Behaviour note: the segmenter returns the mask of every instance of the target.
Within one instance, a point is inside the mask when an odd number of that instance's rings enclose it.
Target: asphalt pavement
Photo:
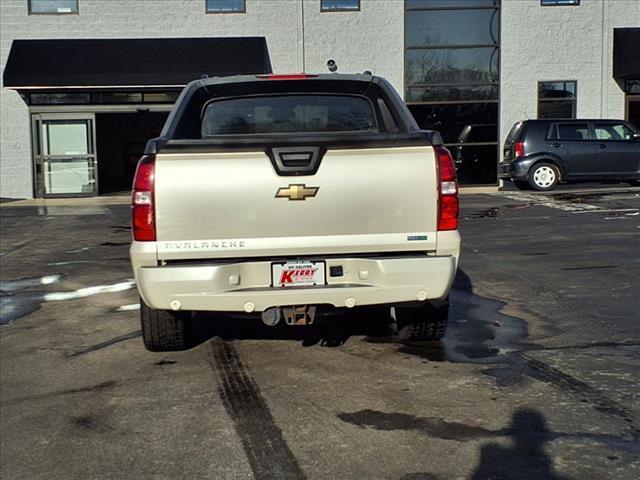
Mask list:
[[[186,352],[163,354],[146,352],[140,337],[138,300],[128,262],[129,226],[127,205],[99,204],[36,206],[0,205],[1,318],[0,335],[0,478],[5,479],[356,479],[446,480],[451,479],[640,479],[640,189],[607,189],[585,192],[567,188],[553,195],[516,191],[462,196],[463,255],[452,295],[450,327],[443,343],[402,344],[391,319],[359,311],[326,320],[313,327],[268,328],[253,320],[198,314],[194,320],[199,344]]]

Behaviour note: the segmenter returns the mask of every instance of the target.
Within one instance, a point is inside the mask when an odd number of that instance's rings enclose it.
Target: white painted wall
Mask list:
[[[301,0],[246,0],[246,14],[205,14],[205,0],[79,0],[79,15],[27,15],[27,0],[0,0],[0,75],[3,71],[13,39],[112,38],[266,36],[274,73],[299,72],[303,70],[303,57],[307,72],[325,72],[328,58],[336,59],[341,73],[360,72],[367,69],[386,77],[403,93],[403,0],[362,0],[361,12],[320,12],[320,0],[304,0],[304,55],[302,47],[303,5]],[[16,92],[2,88],[0,95],[0,197],[32,197],[32,171],[28,110]]]
[[[640,0],[582,0],[578,6],[541,6],[540,0],[502,0],[500,115],[500,146],[515,122],[537,116],[537,85],[538,81],[577,80],[577,116],[585,118],[624,118],[624,93],[612,77],[613,27],[640,27]]]

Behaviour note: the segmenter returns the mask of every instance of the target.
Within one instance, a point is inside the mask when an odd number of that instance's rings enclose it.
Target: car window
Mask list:
[[[595,123],[594,126],[595,137],[597,140],[620,141],[625,141],[632,140],[634,132],[626,125],[622,123]]]
[[[506,141],[508,143],[513,143],[516,139],[521,129],[524,124],[523,122],[519,122],[515,124],[514,124],[508,134]]]
[[[589,131],[588,124],[584,123],[560,123],[557,124],[558,130],[558,138],[561,140],[589,140]]]
[[[202,136],[287,133],[368,131],[378,131],[374,111],[370,102],[364,97],[341,95],[310,95],[277,95],[235,98],[211,101],[205,108],[202,120]]]

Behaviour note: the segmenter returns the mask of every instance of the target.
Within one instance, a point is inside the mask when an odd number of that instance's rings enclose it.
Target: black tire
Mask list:
[[[417,308],[403,307],[396,307],[396,318],[399,337],[402,341],[413,342],[437,341],[443,338],[446,332],[449,309],[449,303],[448,299],[437,302],[427,302],[423,305]]]
[[[515,187],[521,190],[530,190],[531,188],[528,182],[527,181],[515,180],[514,179],[513,183]]]
[[[531,167],[528,176],[528,182],[531,188],[538,191],[550,191],[554,189],[560,180],[560,170],[554,165],[547,162],[540,162]]]
[[[144,344],[147,350],[154,352],[180,351],[189,348],[188,333],[189,321],[192,313],[184,311],[173,312],[175,311],[153,309],[149,307],[141,300],[141,327]]]

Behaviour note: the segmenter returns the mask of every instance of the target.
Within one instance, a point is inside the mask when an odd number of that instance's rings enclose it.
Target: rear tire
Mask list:
[[[443,338],[447,327],[449,308],[448,296],[446,300],[435,302],[428,302],[417,308],[401,307],[396,307],[396,317],[398,332],[400,339],[404,341],[413,342],[437,341]]]
[[[529,171],[528,180],[530,187],[538,191],[549,191],[554,189],[560,180],[560,173],[558,168],[553,164],[545,162],[541,162],[534,165]]]
[[[189,348],[188,335],[188,329],[191,316],[191,312],[153,309],[148,306],[141,300],[140,304],[142,337],[147,350],[154,352],[181,351]]]

